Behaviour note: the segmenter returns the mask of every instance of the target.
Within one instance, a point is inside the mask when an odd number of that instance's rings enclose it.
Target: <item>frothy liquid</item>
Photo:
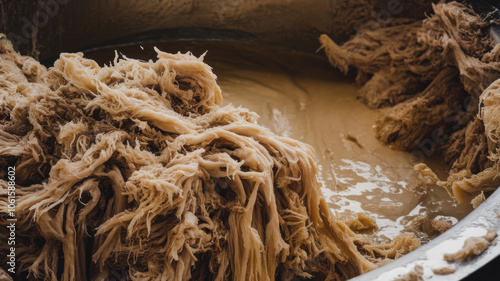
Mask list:
[[[379,229],[371,233],[373,238],[389,239],[406,230],[414,230],[424,242],[433,235],[420,226],[422,221],[443,217],[455,223],[470,212],[471,208],[454,202],[442,188],[435,186],[426,186],[419,178],[413,167],[412,157],[408,153],[391,149],[376,140],[373,128],[379,113],[368,108],[356,100],[357,87],[352,79],[336,73],[323,57],[249,45],[208,41],[203,42],[181,41],[173,43],[161,43],[137,45],[118,48],[118,51],[129,57],[148,59],[155,57],[153,46],[167,52],[190,51],[198,56],[208,50],[205,61],[212,66],[224,96],[224,103],[245,107],[259,114],[261,124],[278,134],[300,140],[314,146],[320,170],[320,179],[323,185],[322,190],[333,211],[341,215],[349,213],[366,212],[376,219]],[[114,48],[86,53],[87,57],[96,59],[100,63],[107,63],[114,58]],[[435,169],[440,163],[427,158],[427,163]]]

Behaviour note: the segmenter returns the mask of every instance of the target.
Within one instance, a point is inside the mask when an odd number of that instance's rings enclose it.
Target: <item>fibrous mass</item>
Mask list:
[[[357,97],[371,108],[389,108],[377,122],[376,135],[382,142],[397,148],[410,151],[420,160],[432,155],[442,155],[449,170],[449,177],[444,182],[435,177],[434,182],[446,189],[450,195],[463,204],[471,204],[475,207],[500,185],[498,154],[498,89],[500,74],[500,45],[495,44],[489,30],[495,20],[488,21],[485,16],[478,15],[468,6],[453,1],[448,3],[432,4],[433,14],[424,20],[394,19],[388,24],[363,29],[342,45],[338,45],[325,34],[320,39],[330,61],[334,66],[346,73],[351,66],[357,69],[357,80],[362,86]]]
[[[29,273],[30,279],[67,280],[107,280],[122,269],[134,280],[181,280],[207,278],[214,280],[274,280],[277,275],[287,278],[320,274],[332,279],[346,279],[360,274],[375,266],[359,253],[353,242],[354,234],[330,212],[320,192],[313,152],[310,146],[292,139],[278,136],[256,123],[257,115],[241,107],[221,106],[222,96],[210,67],[190,54],[169,54],[157,50],[157,60],[147,62],[131,59],[116,59],[111,66],[103,67],[79,54],[62,54],[51,69],[47,69],[32,58],[21,56],[14,52],[6,41],[0,45],[0,96],[1,102],[0,161],[3,166],[16,166],[17,210],[17,254],[20,273]],[[7,182],[2,180],[1,211],[7,210],[6,194]],[[8,223],[2,215],[2,232]],[[2,252],[9,250],[5,244],[0,245]]]
[[[299,141],[275,134],[257,123],[258,115],[244,108],[222,104],[222,94],[211,68],[203,60],[188,53],[169,54],[156,49],[157,59],[146,61],[118,57],[108,66],[102,66],[80,54],[64,54],[48,69],[32,58],[18,55],[6,39],[0,42],[0,166],[5,168],[0,171],[0,232],[8,233],[8,167],[15,167],[16,217],[16,278],[35,280],[108,280],[119,276],[135,280],[291,280],[294,276],[327,280],[345,280],[371,270],[419,247],[421,242],[411,233],[402,233],[387,244],[369,240],[353,230],[376,228],[376,223],[366,214],[352,214],[346,221],[352,230],[332,213],[320,190],[319,173],[312,147]],[[395,19],[390,25],[360,32],[344,44],[338,45],[324,34],[321,41],[332,64],[346,72],[352,66],[357,69],[361,100],[371,108],[392,107],[393,111],[384,111],[375,131],[380,140],[395,147],[420,153],[418,143],[431,139],[451,169],[448,181],[442,181],[425,165],[418,165],[426,181],[440,185],[464,205],[474,200],[477,204],[498,186],[498,82],[489,85],[499,76],[498,51],[486,31],[489,24],[462,4],[448,3],[433,6],[434,14],[425,20]],[[0,263],[5,266],[10,246],[0,242]],[[455,109],[462,100],[475,101],[477,106],[470,110]],[[435,132],[448,138],[436,141]],[[448,224],[436,228],[450,228]]]

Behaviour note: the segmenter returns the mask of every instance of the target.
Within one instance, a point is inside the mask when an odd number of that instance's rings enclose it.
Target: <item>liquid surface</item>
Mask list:
[[[437,218],[443,218],[455,223],[472,211],[471,207],[454,202],[442,188],[423,184],[414,170],[410,154],[392,149],[376,140],[373,128],[379,113],[368,108],[356,100],[357,87],[352,79],[334,71],[327,61],[321,57],[267,47],[214,41],[181,41],[176,42],[135,45],[116,48],[118,52],[128,57],[148,60],[156,57],[153,47],[172,53],[190,51],[198,57],[208,50],[204,61],[213,67],[223,94],[225,103],[245,107],[259,114],[261,124],[278,134],[300,140],[313,146],[320,169],[320,179],[323,185],[322,190],[333,211],[341,216],[350,213],[366,212],[377,220],[378,230],[366,233],[377,239],[391,239],[401,232],[411,230],[424,242],[436,235],[427,230],[424,222]],[[114,59],[115,53],[113,48],[87,52],[85,56],[107,64]],[[434,159],[427,159],[428,164],[435,169],[441,164]]]

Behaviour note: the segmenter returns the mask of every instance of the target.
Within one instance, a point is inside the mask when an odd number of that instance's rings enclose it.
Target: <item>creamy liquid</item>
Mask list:
[[[278,134],[300,140],[313,146],[320,169],[320,180],[323,185],[322,190],[330,205],[333,212],[340,214],[362,212],[367,212],[376,219],[379,229],[372,234],[372,238],[391,239],[404,230],[412,219],[422,215],[429,219],[443,217],[455,223],[470,212],[472,208],[455,203],[442,188],[435,186],[425,186],[413,168],[414,163],[408,153],[391,149],[375,139],[374,126],[379,113],[368,108],[356,100],[357,87],[352,79],[335,72],[323,57],[259,46],[211,41],[181,41],[173,43],[144,44],[117,48],[119,52],[130,58],[151,59],[156,57],[153,45],[166,52],[190,51],[199,56],[208,50],[204,61],[213,67],[223,94],[225,103],[245,107],[259,114],[261,124]],[[84,53],[87,57],[95,59],[102,64],[114,59],[114,48]],[[425,231],[416,233],[424,242],[431,237]],[[428,159],[428,164],[434,168],[441,166],[439,162]]]

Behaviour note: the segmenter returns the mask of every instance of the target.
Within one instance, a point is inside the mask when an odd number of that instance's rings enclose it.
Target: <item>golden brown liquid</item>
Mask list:
[[[425,186],[414,171],[412,159],[408,153],[391,149],[378,141],[375,137],[373,128],[379,113],[368,108],[356,100],[357,87],[352,79],[335,72],[325,59],[318,55],[309,55],[267,47],[211,41],[180,41],[176,42],[135,45],[117,48],[119,52],[129,57],[147,60],[156,58],[153,45],[166,52],[190,51],[199,56],[208,50],[204,61],[213,67],[223,94],[225,104],[231,103],[237,106],[243,106],[259,114],[261,124],[278,134],[300,140],[313,146],[320,169],[320,179],[323,184],[322,190],[333,211],[339,214],[351,212],[368,212],[376,218],[379,229],[373,234],[374,238],[392,238],[407,228],[410,221],[418,216],[424,216],[430,219],[440,216],[456,222],[468,214],[472,208],[454,202],[442,188],[435,186]],[[84,55],[101,63],[107,63],[114,59],[114,48],[90,52]],[[435,168],[440,166],[439,162],[427,159],[429,165]],[[418,232],[421,239],[425,241],[429,238],[425,232]]]

